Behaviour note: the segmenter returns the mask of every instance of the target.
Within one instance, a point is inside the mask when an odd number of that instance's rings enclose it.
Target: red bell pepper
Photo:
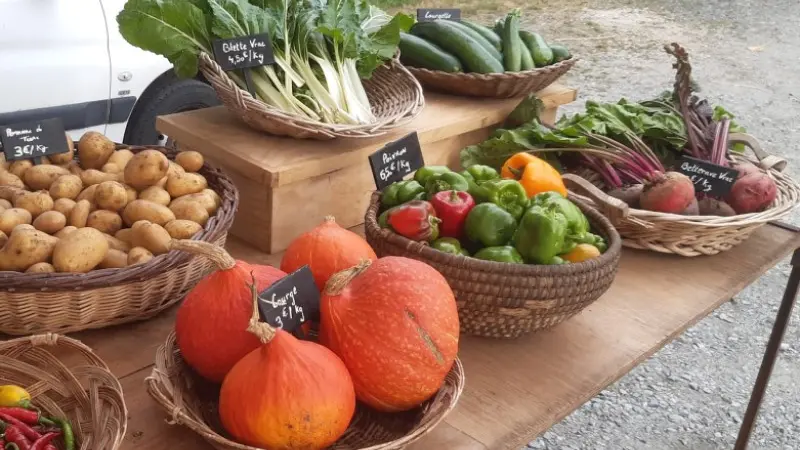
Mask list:
[[[415,241],[432,241],[438,238],[440,220],[436,215],[434,208],[429,202],[421,200],[416,200],[394,207],[389,211],[388,220],[389,226],[398,234]]]
[[[431,202],[438,216],[441,220],[440,231],[441,236],[459,239],[464,235],[464,226],[468,214],[475,205],[475,201],[468,192],[454,191],[444,191],[436,193],[431,200]]]

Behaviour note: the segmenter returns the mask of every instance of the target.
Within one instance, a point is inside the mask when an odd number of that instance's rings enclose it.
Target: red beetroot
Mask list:
[[[762,211],[774,201],[777,195],[777,187],[775,183],[767,174],[760,171],[758,171],[744,175],[736,180],[726,200],[735,211],[740,214],[752,213]]]
[[[749,174],[754,173],[759,173],[760,171],[758,167],[753,164],[749,162],[742,161],[742,162],[733,163],[731,167],[738,172],[737,180]]]
[[[694,216],[699,215],[699,206],[698,202],[696,198],[694,198],[687,208],[682,212],[683,215],[690,216]]]
[[[633,208],[639,208],[640,197],[644,187],[644,184],[633,184],[635,185],[630,185],[613,189],[608,192],[608,195],[621,200]]]
[[[655,177],[650,183],[646,183],[644,188],[640,197],[640,204],[642,209],[667,213],[680,214],[684,212],[695,199],[695,191],[693,183],[687,176],[677,172],[666,172],[663,176]]]
[[[705,197],[698,202],[699,212],[700,215],[717,216],[734,216],[736,213],[731,206],[724,202],[711,197]]]

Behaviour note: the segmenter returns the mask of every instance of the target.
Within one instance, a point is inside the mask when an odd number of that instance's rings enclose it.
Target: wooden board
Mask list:
[[[680,333],[736,294],[800,245],[800,235],[768,224],[756,232],[748,241],[728,252],[713,257],[685,258],[624,249],[619,273],[610,290],[599,300],[577,316],[551,330],[510,341],[462,336],[459,355],[464,364],[467,377],[466,388],[457,408],[443,423],[410,449],[415,450],[447,449],[460,450],[504,449],[518,450],[672,340]],[[146,394],[144,384],[155,350],[172,328],[174,313],[173,309],[148,322],[76,334],[99,353],[122,380],[130,413],[128,433],[123,449],[147,448],[151,450],[212,450],[209,446],[187,429],[166,424],[167,415]],[[266,255],[232,239],[227,247],[239,259],[276,265],[281,255]]]

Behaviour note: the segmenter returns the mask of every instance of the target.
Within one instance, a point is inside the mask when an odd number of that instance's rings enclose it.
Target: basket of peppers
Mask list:
[[[520,153],[508,159],[500,172],[489,166],[476,165],[458,173],[445,166],[426,166],[416,171],[412,179],[396,182],[373,194],[365,219],[366,238],[379,256],[405,256],[426,262],[438,270],[447,279],[457,298],[462,331],[475,335],[500,338],[515,338],[534,330],[549,328],[576,314],[602,295],[609,287],[616,273],[621,250],[621,239],[609,221],[580,197],[568,192],[569,176],[562,177],[557,170],[545,161],[527,153]],[[626,214],[622,204],[620,214]]]
[[[0,342],[0,450],[114,450],[121,447],[127,424],[127,413],[120,384],[107,367],[89,348],[77,340],[53,334],[46,334]]]

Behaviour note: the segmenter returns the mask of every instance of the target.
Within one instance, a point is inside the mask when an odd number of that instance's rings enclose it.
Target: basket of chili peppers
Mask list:
[[[80,341],[54,334],[45,334],[0,342],[0,450],[116,450],[121,446],[127,425],[127,412],[120,383],[112,374],[104,362]]]
[[[417,170],[412,179],[397,182],[373,194],[365,219],[366,238],[379,256],[405,256],[426,262],[443,274],[456,295],[462,330],[469,334],[501,338],[515,338],[534,330],[549,328],[576,314],[598,298],[608,289],[616,274],[620,255],[621,239],[609,220],[579,197],[569,193],[560,174],[545,161],[528,154],[521,154],[509,159],[500,172],[488,166],[477,165],[458,173],[444,166],[428,166]],[[619,202],[619,215],[627,214],[627,206]]]

